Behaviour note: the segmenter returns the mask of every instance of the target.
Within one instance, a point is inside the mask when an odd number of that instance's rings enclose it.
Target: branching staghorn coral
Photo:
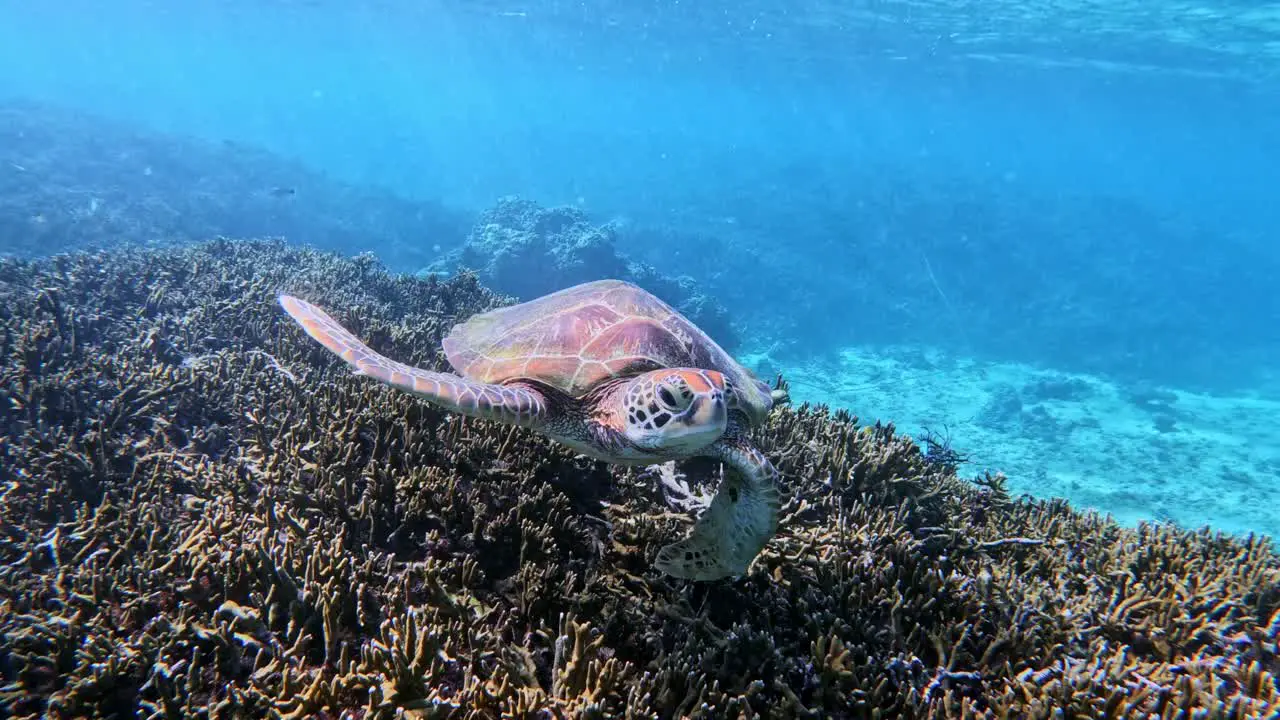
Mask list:
[[[1280,562],[1270,541],[1158,526],[1126,528],[1058,501],[1010,498],[999,474],[962,481],[890,425],[861,426],[848,413],[806,406],[781,409],[756,435],[783,475],[789,495],[780,532],[748,575],[734,582],[689,585],[651,570],[653,555],[691,522],[697,505],[671,506],[658,468],[625,469],[592,462],[529,432],[452,415],[351,374],[281,317],[272,300],[281,289],[323,300],[375,347],[406,362],[443,368],[439,339],[455,321],[502,302],[466,274],[445,281],[389,276],[367,258],[343,259],[274,242],[221,241],[185,248],[0,263],[0,686],[0,715],[23,717],[814,718],[1274,717],[1280,707]],[[688,490],[716,480],[715,466],[691,461],[671,469],[667,485]]]

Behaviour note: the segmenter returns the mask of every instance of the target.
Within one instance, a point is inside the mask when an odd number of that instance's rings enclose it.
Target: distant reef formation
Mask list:
[[[545,207],[534,201],[513,196],[503,198],[479,216],[466,241],[426,268],[426,272],[450,272],[457,268],[474,269],[486,286],[524,301],[583,282],[603,278],[633,280],[686,315],[730,353],[740,346],[740,335],[725,305],[701,287],[698,280],[687,274],[668,276],[652,265],[628,259],[617,247],[618,228],[614,223],[594,224],[584,211],[570,206]]]
[[[693,585],[655,574],[653,556],[692,521],[687,502],[715,470],[699,463],[627,470],[592,462],[528,432],[452,415],[351,373],[287,320],[274,301],[281,290],[322,302],[375,348],[405,362],[444,368],[440,338],[455,321],[504,302],[469,273],[441,280],[388,274],[371,256],[347,258],[273,241],[223,241],[0,263],[0,717],[825,718],[1267,718],[1280,713],[1280,558],[1270,541],[1148,525],[1127,528],[1059,502],[1010,497],[999,474],[961,480],[944,454],[924,453],[908,436],[820,407],[781,408],[755,436],[783,473],[789,496],[780,533],[745,578]]]
[[[472,217],[433,203],[408,200],[378,189],[341,183],[296,162],[240,143],[216,142],[143,130],[91,114],[33,103],[9,102],[0,107],[0,252],[21,256],[117,246],[122,237],[142,245],[208,240],[218,236],[237,237],[280,236],[344,254],[373,250],[391,267],[406,270],[422,266],[440,254],[437,247],[458,244],[467,233]]]
[[[740,333],[722,302],[700,288],[701,282],[686,274],[668,275],[649,264],[628,259],[615,247],[616,228],[610,224],[593,225],[583,211],[570,207],[544,207],[528,199],[502,198],[478,217],[431,203],[415,202],[379,190],[336,182],[297,162],[234,142],[216,143],[134,129],[90,114],[30,103],[9,103],[0,106],[0,253],[29,258],[61,252],[110,248],[126,237],[143,247],[230,237],[279,237],[347,255],[370,249],[387,265],[398,270],[421,268],[447,273],[473,268],[489,288],[524,300],[589,279],[611,277],[633,280],[684,312],[731,352],[740,345]]]

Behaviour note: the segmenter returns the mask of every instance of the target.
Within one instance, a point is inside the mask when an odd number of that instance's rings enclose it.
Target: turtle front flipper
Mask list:
[[[379,354],[348,331],[321,308],[289,295],[280,295],[279,301],[284,310],[314,339],[352,366],[358,374],[363,374],[396,388],[422,396],[434,404],[466,415],[527,427],[538,427],[548,416],[547,398],[541,393],[529,387],[513,385],[498,385],[474,382],[455,375],[430,371],[402,364]]]
[[[782,502],[778,481],[779,474],[767,457],[742,434],[732,430],[707,451],[725,463],[727,472],[716,494],[687,537],[660,550],[654,565],[668,575],[689,580],[708,581],[744,575],[754,559],[776,532]]]

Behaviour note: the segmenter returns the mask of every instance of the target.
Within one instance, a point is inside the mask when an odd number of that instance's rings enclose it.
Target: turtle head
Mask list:
[[[716,371],[686,368],[675,368],[652,371],[637,376],[628,383],[622,397],[626,437],[639,447],[676,456],[695,452],[713,443],[724,434],[728,421],[728,404],[724,376]]]

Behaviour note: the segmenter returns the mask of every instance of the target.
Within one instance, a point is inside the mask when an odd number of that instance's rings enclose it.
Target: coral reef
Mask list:
[[[626,261],[617,254],[612,227],[592,225],[583,211],[570,207],[543,208],[537,202],[506,196],[480,215],[465,243],[432,267],[442,269],[457,266],[476,270],[487,286],[522,299],[530,299],[567,287],[603,277],[624,278],[628,270]]]
[[[348,260],[271,241],[219,241],[199,246],[0,261],[0,715],[13,717],[826,718],[1274,717],[1280,710],[1280,559],[1270,541],[1148,525],[1129,529],[1061,503],[1010,498],[999,474],[963,481],[890,426],[868,426],[822,407],[783,408],[755,435],[784,475],[790,493],[780,534],[747,576],[734,582],[691,584],[664,579],[650,569],[652,555],[692,520],[663,499],[675,490],[689,510],[716,469],[703,463],[628,470],[589,462],[526,431],[453,416],[350,373],[290,323],[273,303],[279,290],[322,300],[376,349],[407,361],[440,368],[439,339],[454,321],[502,301],[467,273],[442,281],[389,275],[368,256]]]
[[[581,209],[566,206],[545,208],[535,201],[506,196],[480,215],[466,242],[425,268],[423,274],[452,272],[456,267],[475,271],[487,287],[526,301],[570,286],[601,278],[616,278],[635,282],[678,309],[726,349],[732,352],[739,344],[739,336],[724,305],[700,288],[694,278],[686,275],[671,278],[649,264],[629,261],[616,247],[617,227],[611,223],[595,226]]]
[[[215,237],[282,236],[347,255],[376,247],[383,262],[406,271],[420,266],[438,254],[432,245],[460,243],[471,218],[432,203],[406,200],[380,190],[357,187],[336,181],[298,163],[246,145],[146,132],[85,113],[29,103],[9,102],[0,105],[0,239],[0,253],[32,256],[72,250],[114,247],[123,237],[140,244],[211,239]]]

